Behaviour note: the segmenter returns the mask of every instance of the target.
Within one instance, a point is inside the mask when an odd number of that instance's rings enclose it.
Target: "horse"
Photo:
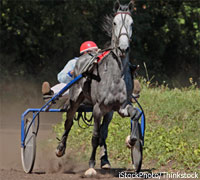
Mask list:
[[[133,128],[130,139],[130,144],[134,145],[138,138],[138,121],[141,113],[131,105],[131,96],[133,88],[133,79],[129,64],[129,52],[132,33],[133,20],[131,14],[133,6],[132,0],[128,5],[121,5],[118,0],[114,6],[115,14],[112,23],[112,29],[111,46],[110,51],[103,60],[95,64],[92,69],[88,70],[87,75],[71,87],[69,92],[70,96],[70,101],[67,110],[67,114],[65,124],[64,126],[65,130],[61,140],[56,150],[56,154],[59,158],[65,153],[67,137],[73,124],[73,119],[76,112],[81,103],[86,99],[93,105],[93,109],[94,124],[92,138],[92,151],[89,163],[89,168],[85,173],[85,175],[96,175],[95,164],[95,158],[97,147],[99,146],[103,149],[101,156],[101,164],[110,166],[107,156],[107,152],[105,140],[107,136],[108,126],[112,117],[113,110],[114,111],[118,112],[121,117],[130,117],[133,121]],[[79,61],[77,61],[74,71],[74,77],[77,77],[82,71],[84,64],[87,64],[91,56],[96,56],[93,54],[87,54],[80,57]],[[104,115],[103,123],[101,120]]]

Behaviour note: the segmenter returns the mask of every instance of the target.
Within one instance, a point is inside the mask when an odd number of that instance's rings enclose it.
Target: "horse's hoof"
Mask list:
[[[85,173],[86,178],[87,177],[96,176],[97,173],[95,169],[93,168],[89,168]]]
[[[101,169],[110,169],[111,167],[110,163],[106,156],[103,156],[101,159]]]
[[[55,153],[56,153],[57,158],[58,157],[62,157],[65,153],[66,146],[62,143],[60,143],[57,148]]]
[[[103,169],[111,169],[111,165],[110,164],[106,164],[100,167]]]
[[[130,148],[131,148],[130,140],[130,136],[129,134],[126,138],[125,142],[127,147]]]
[[[135,165],[133,163],[132,165],[133,171],[137,170],[136,169]]]
[[[56,149],[56,153],[55,151],[57,157],[62,157],[65,153],[62,151],[58,151],[60,150]]]

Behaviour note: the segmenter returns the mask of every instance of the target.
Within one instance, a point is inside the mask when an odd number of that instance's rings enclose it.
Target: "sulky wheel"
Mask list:
[[[30,128],[29,127],[31,122],[31,119],[29,118],[25,120],[24,126],[24,130],[25,134],[27,134],[26,138],[25,137],[24,147],[21,147],[21,156],[22,164],[23,168],[26,173],[31,173],[34,165],[36,153],[36,135],[34,129],[34,121],[32,124]],[[28,134],[27,133],[28,128],[29,128]]]

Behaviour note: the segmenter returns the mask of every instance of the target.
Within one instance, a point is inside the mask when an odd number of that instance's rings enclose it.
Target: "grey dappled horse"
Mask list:
[[[70,104],[67,110],[67,118],[65,122],[65,131],[62,137],[62,139],[57,148],[56,153],[59,157],[63,155],[65,151],[68,134],[73,124],[73,119],[76,112],[81,103],[86,99],[89,100],[93,107],[94,126],[92,138],[92,152],[89,163],[89,169],[85,173],[85,175],[93,175],[97,173],[94,169],[95,163],[96,148],[100,145],[103,151],[101,155],[101,164],[110,164],[107,158],[107,154],[105,140],[107,136],[108,126],[109,123],[112,118],[112,112],[116,111],[123,117],[131,117],[133,120],[133,129],[131,134],[130,143],[133,144],[138,139],[137,135],[138,127],[137,123],[140,115],[139,111],[132,106],[131,102],[131,98],[133,87],[133,81],[131,71],[129,65],[129,50],[132,31],[133,20],[131,16],[132,5],[131,1],[128,5],[120,5],[118,1],[115,4],[114,8],[116,12],[112,22],[111,52],[101,61],[93,67],[92,71],[88,72],[88,75],[70,88]],[[80,57],[75,67],[74,74],[74,78],[82,72],[82,68],[91,58],[95,54],[87,54]],[[103,124],[101,120],[104,115]]]

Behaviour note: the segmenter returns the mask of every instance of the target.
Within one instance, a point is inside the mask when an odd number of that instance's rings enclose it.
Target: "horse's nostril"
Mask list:
[[[120,48],[119,46],[119,50],[123,53],[125,53],[129,51],[129,47],[125,48]]]
[[[127,53],[129,50],[129,46],[126,50]]]

